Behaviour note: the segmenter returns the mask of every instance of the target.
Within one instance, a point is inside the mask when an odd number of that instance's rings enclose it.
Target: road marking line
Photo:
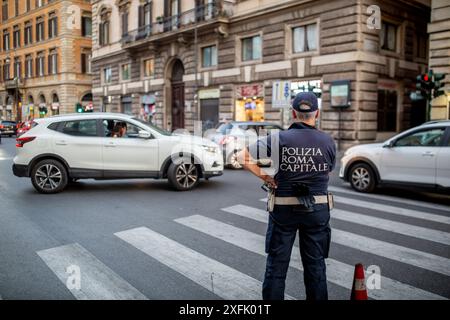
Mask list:
[[[400,198],[386,195],[382,195],[365,193],[359,193],[345,188],[333,186],[328,186],[328,191],[334,192],[338,192],[356,196],[361,197],[376,199],[382,200],[386,200],[398,203],[413,205],[421,206],[421,207],[440,210],[450,212],[450,207],[448,206],[436,204],[420,201],[409,199]]]
[[[333,228],[332,233],[332,241],[339,244],[365,252],[421,268],[450,276],[450,259],[438,256],[413,249],[378,240]],[[238,205],[222,209],[223,211],[248,218],[265,223],[267,223],[268,217],[268,213],[263,210],[243,205]]]
[[[116,236],[172,269],[178,272],[206,289],[211,291],[218,296],[227,300],[261,300],[262,283],[259,281],[243,273],[195,251],[164,236],[145,227],[141,227],[116,233]],[[286,295],[286,298],[293,299],[292,297]]]
[[[334,195],[334,201],[337,203],[346,204],[351,206],[369,209],[375,210],[383,212],[391,213],[403,216],[411,217],[430,221],[439,223],[450,224],[450,217],[435,214],[427,213],[415,210],[403,208],[387,205],[381,204],[350,198]],[[263,198],[259,200],[266,203],[268,198]]]
[[[427,213],[415,210],[403,208],[387,205],[360,200],[338,196],[335,195],[334,198],[335,202],[352,206],[358,207],[391,213],[399,215],[421,219],[446,224],[450,224],[450,217],[439,215]]]
[[[370,227],[388,231],[408,236],[441,243],[446,245],[450,245],[450,234],[446,232],[426,228],[384,219],[338,209],[334,209],[331,214],[332,218],[350,222]]]
[[[265,237],[248,231],[213,219],[198,215],[195,215],[174,220],[181,224],[198,231],[246,250],[265,256]],[[446,299],[446,298],[389,278],[381,276],[381,289],[368,290],[369,297],[376,299],[397,300],[427,300]],[[327,278],[329,282],[351,290],[352,284],[352,278],[355,267],[332,259],[327,259]],[[292,251],[290,266],[303,272],[301,260],[298,248]]]
[[[80,289],[67,289],[79,300],[146,300],[147,298],[135,288],[123,279],[79,244],[75,243],[36,252],[47,265],[66,286],[69,279],[72,275],[66,271],[69,266],[75,266],[79,267],[80,273]]]

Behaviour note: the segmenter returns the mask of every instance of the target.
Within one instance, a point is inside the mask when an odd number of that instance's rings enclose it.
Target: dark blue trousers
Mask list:
[[[331,230],[329,224],[330,216],[327,204],[314,205],[314,212],[308,213],[302,212],[298,212],[295,206],[275,206],[274,210],[270,213],[266,239],[266,253],[268,254],[266,268],[265,277],[263,285],[263,300],[284,300],[285,282],[286,276],[289,265],[292,249],[297,232],[299,232],[299,241],[300,251],[304,272],[304,282],[306,290],[306,300],[328,300],[326,273],[326,267],[324,259],[328,257],[331,237]]]

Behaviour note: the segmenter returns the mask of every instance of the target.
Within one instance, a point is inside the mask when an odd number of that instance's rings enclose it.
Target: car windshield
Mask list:
[[[134,120],[157,132],[160,134],[167,136],[171,136],[173,134],[171,133],[150,123],[140,119],[136,118],[131,118]]]

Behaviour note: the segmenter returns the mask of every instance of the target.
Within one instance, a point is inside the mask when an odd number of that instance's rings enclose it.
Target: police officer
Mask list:
[[[259,140],[241,153],[241,159],[245,168],[263,180],[274,191],[270,194],[268,203],[269,219],[266,240],[267,263],[263,288],[263,300],[284,300],[285,281],[292,249],[298,230],[300,250],[304,272],[304,280],[307,300],[328,300],[325,260],[328,256],[331,234],[329,223],[332,204],[332,196],[327,191],[329,176],[335,165],[336,149],[335,143],[331,136],[315,128],[319,113],[317,97],[311,91],[297,94],[292,103],[294,122],[287,131],[282,131]],[[265,153],[271,158],[275,169],[274,176],[268,174],[257,165],[255,160],[260,155]]]

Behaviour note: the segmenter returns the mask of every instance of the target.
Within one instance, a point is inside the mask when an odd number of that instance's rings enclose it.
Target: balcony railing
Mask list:
[[[142,26],[123,35],[121,41],[124,45],[133,43],[133,42],[138,41],[166,32],[184,29],[197,23],[212,21],[220,17],[226,18],[232,16],[232,7],[230,2],[221,0],[218,0],[207,4],[199,6],[191,10],[186,11],[179,14],[167,17],[157,17],[156,22]]]
[[[10,78],[5,80],[4,81],[4,85],[5,89],[13,89],[22,87],[24,85],[23,80],[22,78]]]

